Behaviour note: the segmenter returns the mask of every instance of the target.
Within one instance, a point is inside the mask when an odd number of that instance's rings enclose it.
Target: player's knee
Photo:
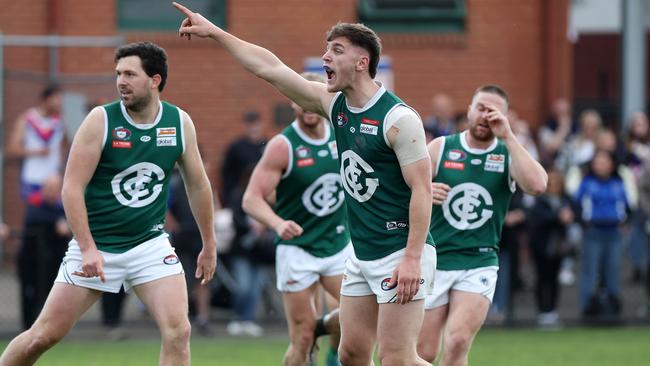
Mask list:
[[[370,361],[370,355],[366,352],[358,347],[354,347],[348,346],[341,344],[338,351],[339,360],[342,366],[365,364],[368,364]]]
[[[191,325],[188,319],[185,319],[177,321],[161,330],[162,336],[163,338],[177,346],[182,346],[189,343],[191,332]]]
[[[31,329],[28,331],[30,334],[30,341],[27,346],[27,354],[39,354],[44,352],[52,347],[60,341],[65,335],[59,332],[55,331],[48,332],[41,329]]]
[[[433,362],[437,356],[439,351],[439,347],[426,342],[419,342],[417,348],[418,355],[429,363],[433,363]]]
[[[455,333],[448,334],[445,340],[445,351],[451,358],[455,359],[459,357],[463,357],[468,352],[472,342],[472,336],[468,334],[464,334],[463,332],[453,332]]]

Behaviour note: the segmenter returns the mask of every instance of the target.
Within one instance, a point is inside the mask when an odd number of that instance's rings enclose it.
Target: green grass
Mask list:
[[[650,328],[605,328],[601,329],[574,329],[544,332],[532,330],[502,330],[490,329],[482,331],[477,338],[470,355],[470,365],[475,366],[487,365],[511,366],[552,366],[556,365],[589,366],[595,365],[602,366],[636,366],[647,365],[650,358]],[[159,346],[158,340],[131,340],[122,342],[94,341],[65,341],[43,356],[37,365],[54,366],[84,365],[89,366],[128,366],[157,365]],[[276,339],[269,338],[252,340],[246,339],[218,338],[211,339],[197,338],[192,341],[192,365],[223,365],[227,366],[254,365],[258,366],[273,365],[281,365],[282,356],[287,345],[287,339],[280,337]],[[7,342],[1,342],[0,346],[3,350]]]

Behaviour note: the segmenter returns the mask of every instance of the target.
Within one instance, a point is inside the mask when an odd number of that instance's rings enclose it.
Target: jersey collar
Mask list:
[[[125,107],[123,101],[120,101],[120,108],[123,116],[127,121],[130,124],[134,127],[138,129],[144,130],[149,129],[157,125],[161,119],[162,115],[162,111],[163,109],[162,104],[159,100],[159,110],[154,122],[146,124],[135,123],[127,112]]]
[[[497,137],[496,139],[495,137],[492,143],[487,149],[471,148],[467,142],[467,135],[468,131],[466,129],[465,131],[461,132],[460,139],[461,146],[467,151],[473,154],[478,154],[476,155],[484,154],[490,152],[495,149],[498,143]]]

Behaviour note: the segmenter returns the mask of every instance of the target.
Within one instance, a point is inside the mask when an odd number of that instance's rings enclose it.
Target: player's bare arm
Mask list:
[[[282,176],[289,166],[289,147],[286,141],[279,136],[275,136],[268,144],[262,157],[254,169],[243,197],[242,207],[246,213],[258,221],[275,230],[282,240],[289,240],[302,234],[303,230],[298,224],[291,220],[285,220],[277,215],[273,210],[268,201],[268,197],[273,196]]]
[[[81,125],[73,140],[63,181],[62,194],[62,199],[65,212],[69,224],[82,253],[82,270],[73,274],[85,277],[99,277],[104,283],[103,258],[97,249],[90,231],[84,194],[87,185],[96,169],[101,156],[104,134],[104,112],[98,107],[91,111]]]
[[[182,112],[185,141],[185,150],[178,162],[186,189],[191,209],[198,226],[202,239],[203,247],[197,258],[197,269],[195,274],[196,278],[203,278],[200,284],[204,285],[212,279],[216,268],[216,240],[213,228],[213,206],[212,189],[199,152],[194,124],[187,113]]]
[[[510,169],[512,177],[521,188],[525,192],[532,195],[538,195],[543,193],[546,189],[548,178],[546,172],[539,162],[532,158],[525,148],[518,142],[516,137],[512,131],[507,117],[495,105],[487,105],[488,112],[487,119],[491,129],[496,137],[500,138],[505,144],[509,152],[511,160],[511,164]]]
[[[26,125],[27,123],[25,114],[23,114],[17,119],[9,139],[6,151],[6,158],[24,158],[32,156],[40,156],[47,155],[49,151],[48,147],[37,149],[26,149],[23,145],[23,140],[25,136]]]
[[[427,145],[427,148],[431,161],[432,179],[435,179],[439,162],[440,157],[439,156],[442,146],[444,142],[444,137],[437,137]],[[431,182],[432,196],[432,203],[440,206],[447,197],[447,195],[451,188],[447,184],[439,182]]]
[[[301,76],[282,62],[276,55],[264,48],[240,39],[218,27],[201,15],[174,1],[173,5],[186,16],[179,29],[179,35],[190,39],[192,35],[204,38],[211,38],[216,41],[233,56],[236,61],[243,66],[246,70],[270,83],[284,95],[306,110],[312,111],[328,119],[328,109],[335,94],[327,92],[326,84],[306,80]]]
[[[431,194],[431,162],[426,148],[425,135],[421,121],[416,114],[412,113],[399,118],[387,133],[388,140],[397,156],[405,182],[411,190],[411,197],[409,205],[409,231],[404,258],[395,270],[391,280],[391,285],[397,280],[397,302],[403,304],[410,302],[419,290],[420,272],[420,261],[422,252],[426,239],[429,227],[431,212],[430,198]]]

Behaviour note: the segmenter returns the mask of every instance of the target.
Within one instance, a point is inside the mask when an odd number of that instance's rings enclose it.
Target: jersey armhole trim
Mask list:
[[[438,174],[440,165],[442,160],[446,142],[446,137],[443,137],[439,149],[438,154],[438,158],[435,167],[434,166],[435,171],[433,172],[436,177]]]
[[[277,135],[286,142],[288,150],[288,165],[286,170],[282,176],[281,175],[281,179],[283,179],[287,178],[290,174],[292,170],[293,162],[293,152],[292,145],[289,139],[285,136],[281,134]]]
[[[177,110],[179,115],[180,126],[180,130],[181,140],[182,150],[181,154],[184,154],[186,149],[185,137],[184,130],[184,124],[183,111],[180,107],[176,107]]]
[[[328,113],[330,122],[334,127],[334,123],[333,114],[332,116],[334,106],[339,97],[341,96],[342,92],[337,92],[332,99],[331,103],[330,104]]]
[[[102,105],[101,109],[103,113],[104,121],[104,129],[102,143],[102,152],[104,149],[106,144],[108,131],[108,118],[106,109]]]

